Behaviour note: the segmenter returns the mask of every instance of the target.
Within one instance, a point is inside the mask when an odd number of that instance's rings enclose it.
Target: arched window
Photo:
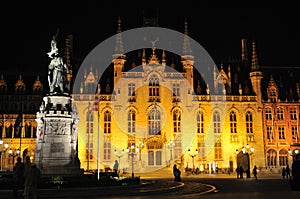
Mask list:
[[[111,133],[111,112],[107,110],[104,112],[104,131],[105,135],[107,132],[107,134]]]
[[[267,108],[265,112],[265,116],[266,120],[272,120],[272,109],[271,108]]]
[[[148,134],[151,135],[158,135],[162,134],[160,132],[160,123],[161,118],[159,110],[158,111],[156,107],[152,108],[148,114]]]
[[[159,80],[157,76],[155,75],[153,75],[149,80],[149,94],[150,98],[152,96],[159,96]]]
[[[25,129],[25,138],[31,138],[31,134],[32,130],[31,132],[32,127],[31,129],[32,126],[28,123],[26,123],[25,126],[24,131]]]
[[[276,112],[277,116],[278,121],[279,120],[283,120],[284,118],[284,113],[283,108],[279,108],[281,107],[277,108]]]
[[[173,125],[174,133],[180,133],[181,131],[181,112],[179,110],[175,110],[174,112],[173,110]]]
[[[130,133],[134,133],[136,129],[135,130],[136,126],[136,112],[134,110],[130,110],[128,113],[128,132]]]
[[[5,137],[8,138],[12,138],[12,131],[13,127],[11,123],[10,125],[5,127]]]
[[[246,116],[246,133],[253,133],[253,117],[251,112],[249,111],[247,111]]]
[[[203,134],[204,132],[204,116],[203,112],[198,111],[197,114],[197,133],[199,133]]]
[[[279,165],[282,166],[286,166],[288,163],[288,151],[285,149],[281,149],[279,152]]]
[[[230,114],[230,132],[233,133],[237,133],[237,122],[236,113],[233,111],[231,111]]]
[[[93,113],[90,109],[86,114],[86,133],[89,134],[87,133],[92,134],[93,132]]]
[[[216,110],[213,114],[213,119],[214,129],[214,133],[218,133],[217,134],[221,133],[220,128],[220,113],[217,111]]]
[[[277,154],[275,150],[271,149],[268,151],[267,152],[267,166],[276,166]]]

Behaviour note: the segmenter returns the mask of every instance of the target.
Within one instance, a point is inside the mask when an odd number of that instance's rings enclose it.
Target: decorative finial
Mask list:
[[[252,61],[251,70],[254,71],[258,71],[259,69],[257,56],[256,52],[256,48],[255,41],[252,41]]]

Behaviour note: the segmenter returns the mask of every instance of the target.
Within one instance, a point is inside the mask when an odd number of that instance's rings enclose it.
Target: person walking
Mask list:
[[[257,168],[255,164],[252,172],[255,178],[256,181],[257,179]]]
[[[30,191],[32,195],[33,199],[37,199],[37,193],[38,185],[40,178],[40,171],[35,164],[31,166],[30,174],[31,182],[30,187]]]
[[[285,179],[286,174],[286,170],[283,166],[282,171],[282,178]]]
[[[290,168],[288,164],[287,165],[285,171],[286,169],[286,175],[287,179],[291,179],[291,173],[290,175],[291,171],[290,173]]]
[[[17,159],[17,163],[14,165],[13,170],[13,195],[15,199],[18,199],[19,197],[19,189],[23,186],[24,178],[24,163],[22,161],[21,157],[18,157]]]
[[[176,164],[174,164],[173,169],[174,181],[176,181],[180,182],[181,180],[181,171],[178,169]]]
[[[244,170],[242,166],[240,166],[239,169],[240,179],[243,179],[243,176]]]
[[[28,199],[29,194],[30,190],[31,182],[31,166],[30,157],[28,156],[26,156],[24,166],[24,188],[23,195],[24,199]]]
[[[237,177],[238,180],[240,176],[239,166],[238,166],[235,171],[236,171]]]
[[[114,172],[117,177],[119,177],[118,172],[119,164],[117,160],[116,159],[113,167],[114,171]]]

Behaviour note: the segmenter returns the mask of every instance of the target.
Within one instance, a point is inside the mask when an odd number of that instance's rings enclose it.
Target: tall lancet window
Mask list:
[[[181,112],[179,110],[175,110],[174,112],[173,110],[173,125],[174,133],[180,133],[181,131]]]
[[[203,112],[199,112],[201,111],[197,112],[197,133],[203,134],[204,132],[204,116]]]
[[[253,116],[251,112],[249,111],[247,111],[246,116],[246,133],[253,133]]]
[[[104,112],[104,133],[106,134],[110,134],[111,132],[111,112],[107,110]]]
[[[161,126],[160,127],[161,123],[161,116],[159,110],[158,111],[156,107],[152,108],[148,114],[148,135],[159,135],[161,134],[160,130]]]
[[[128,132],[130,133],[134,133],[136,130],[136,112],[134,110],[130,110],[128,113]]]
[[[88,161],[93,158],[93,111],[89,110],[86,114],[86,156],[85,156]]]
[[[236,113],[233,111],[231,111],[230,114],[230,132],[233,133],[237,133],[237,122]]]
[[[214,129],[214,133],[217,134],[221,133],[220,128],[220,113],[217,111],[216,110],[213,114],[213,119]]]
[[[149,96],[152,97],[158,97],[159,95],[159,80],[157,76],[156,75],[152,75],[150,79],[149,80]]]

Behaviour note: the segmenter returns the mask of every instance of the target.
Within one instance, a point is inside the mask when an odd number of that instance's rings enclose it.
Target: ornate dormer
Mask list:
[[[218,74],[217,75],[216,68],[217,67],[214,67],[214,71],[215,81],[214,80],[215,86],[215,92],[218,93],[219,93],[221,87],[222,91],[226,85],[227,85],[228,88],[229,83],[229,79],[223,68],[223,64],[221,64],[221,68]],[[225,93],[224,92],[224,91],[221,92]]]
[[[2,94],[6,94],[7,90],[7,84],[5,80],[3,75],[1,73],[0,82],[0,93]]]
[[[38,75],[37,78],[33,85],[33,93],[36,94],[40,94],[43,90],[43,86],[40,80],[40,78]]]
[[[92,66],[90,70],[90,71],[85,80],[84,81],[84,93],[94,93],[95,91],[96,90],[91,90],[91,88],[95,88],[96,83],[97,84],[95,76],[93,72]]]
[[[148,63],[145,63],[146,57],[145,50],[143,50],[143,54],[142,61],[143,69],[146,74],[150,74],[153,71],[155,71],[159,73],[159,74],[163,74],[165,70],[166,62],[165,57],[165,53],[163,50],[162,55],[162,62],[161,64],[156,54],[156,42],[159,40],[157,39],[154,41],[152,41],[152,53],[150,56]]]
[[[25,88],[26,88],[25,84],[22,78],[22,75],[19,75],[19,77],[15,85],[15,93],[18,94],[23,94],[25,92]]]
[[[279,90],[278,87],[277,87],[272,75],[271,75],[267,89],[268,102],[270,102],[274,103],[278,101],[279,94]]]

